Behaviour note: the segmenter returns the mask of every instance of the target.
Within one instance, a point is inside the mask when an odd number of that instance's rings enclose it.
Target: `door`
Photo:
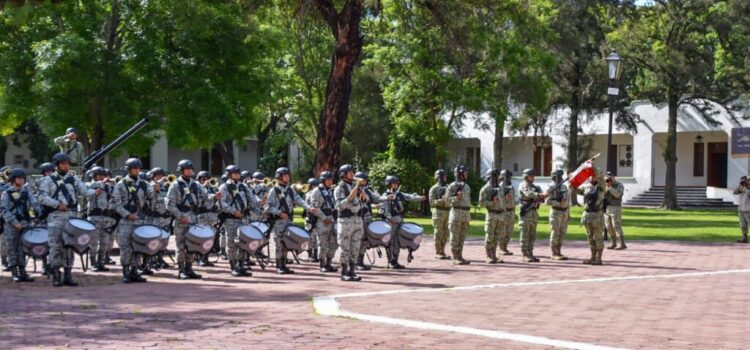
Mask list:
[[[726,188],[727,184],[727,163],[728,159],[727,150],[727,142],[711,142],[707,144],[708,148],[707,170],[707,186],[715,187]]]
[[[543,176],[551,176],[552,168],[552,148],[550,147],[545,147],[544,150],[544,167]]]
[[[211,153],[210,164],[211,162],[210,173],[212,175],[221,174],[223,171],[223,158],[220,152],[214,147],[211,149]]]

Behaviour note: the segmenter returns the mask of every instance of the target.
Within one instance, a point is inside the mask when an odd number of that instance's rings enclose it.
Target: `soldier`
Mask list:
[[[354,175],[354,179],[362,186],[363,193],[368,198],[362,202],[364,206],[362,216],[363,214],[363,235],[366,234],[367,227],[372,221],[372,205],[381,203],[387,198],[379,194],[369,186],[369,180],[368,176],[365,172],[359,171]],[[369,246],[366,239],[363,237],[361,241],[359,253],[357,257],[357,262],[355,265],[355,270],[371,270],[370,266],[365,264],[364,259],[366,251]]]
[[[389,254],[389,268],[396,269],[404,269],[405,267],[398,262],[400,250],[400,246],[398,236],[398,231],[399,227],[403,221],[405,213],[407,201],[416,202],[427,200],[424,196],[413,194],[404,193],[400,191],[400,180],[395,176],[386,176],[385,183],[387,190],[385,194],[389,199],[382,204],[382,207],[385,218],[391,225],[391,237],[389,249],[387,251]]]
[[[738,187],[732,192],[739,196],[738,214],[742,236],[742,237],[735,242],[742,243],[748,243],[748,225],[750,222],[750,194],[748,180],[746,176],[742,176]]]
[[[120,260],[122,267],[122,283],[141,282],[146,282],[146,279],[142,277],[138,270],[138,262],[133,252],[133,232],[135,228],[148,222],[146,216],[149,209],[148,204],[157,198],[160,191],[160,185],[156,183],[150,185],[139,176],[143,164],[136,157],[126,160],[124,169],[127,173],[115,187],[114,192],[114,200],[115,208],[121,219],[118,228],[118,233],[120,246]]]
[[[557,170],[552,173],[553,183],[546,189],[549,196],[547,203],[551,208],[549,215],[549,220],[551,228],[550,241],[551,252],[552,259],[559,260],[567,260],[568,258],[561,253],[561,247],[565,236],[567,232],[568,226],[570,219],[569,207],[570,199],[570,193],[567,187],[562,184],[563,180],[563,170]]]
[[[429,189],[429,202],[432,209],[432,219],[434,231],[435,249],[435,259],[446,260],[452,257],[445,255],[445,246],[447,242],[449,232],[448,227],[448,221],[450,210],[447,200],[445,196],[447,188],[446,180],[447,176],[443,169],[440,169],[435,172],[434,176],[437,182]]]
[[[155,167],[148,172],[151,185],[158,184],[159,186],[159,192],[154,194],[153,200],[150,205],[151,211],[152,224],[157,226],[163,230],[169,232],[170,230],[171,215],[166,206],[166,200],[168,189],[170,185],[165,177],[165,171],[159,167]],[[155,265],[158,269],[171,267],[164,259],[165,251],[160,251],[157,255]]]
[[[40,164],[40,171],[41,177],[35,181],[32,182],[32,186],[30,188],[32,191],[31,195],[35,198],[39,198],[39,189],[40,183],[42,178],[49,176],[55,170],[55,166],[52,163],[47,162]],[[42,259],[42,275],[47,276],[49,275],[48,256],[49,255],[45,255]],[[39,218],[42,220],[46,220],[46,218]]]
[[[360,281],[361,277],[356,274],[356,270],[353,266],[355,263],[355,256],[361,247],[364,230],[364,223],[362,211],[366,208],[365,201],[369,200],[362,187],[353,183],[354,177],[354,167],[348,163],[340,167],[338,171],[339,178],[341,179],[334,192],[334,197],[338,213],[336,229],[337,229],[337,242],[341,250],[340,258],[341,266],[341,275],[340,279],[343,281]]]
[[[62,236],[65,224],[69,219],[77,216],[76,212],[78,196],[90,196],[93,191],[97,196],[104,193],[101,189],[94,190],[88,189],[80,179],[70,175],[70,157],[64,153],[58,153],[51,159],[56,168],[55,172],[41,180],[40,185],[39,202],[46,207],[49,212],[47,218],[49,237],[49,263],[53,277],[53,286],[58,287],[63,285],[74,286],[79,285],[72,279],[72,271],[73,259],[72,252],[64,245]],[[63,277],[60,271],[61,266],[65,272]]]
[[[66,130],[66,134],[58,137],[54,139],[54,143],[59,147],[61,153],[68,155],[71,161],[71,169],[74,170],[77,175],[83,176],[82,168],[85,158],[83,145],[77,139],[77,130],[71,127]]]
[[[218,212],[219,210],[217,205],[220,201],[221,195],[217,187],[211,184],[211,178],[207,171],[199,171],[196,177],[198,182],[204,189],[208,195],[202,202],[198,209],[198,223],[204,225],[211,227],[216,227],[218,221]],[[226,233],[217,232],[217,236],[215,238],[215,244],[220,250],[222,238],[225,242],[224,245],[226,248]],[[199,266],[203,266],[210,267],[215,265],[208,260],[208,254],[202,256],[198,262]]]
[[[479,205],[486,207],[485,232],[485,236],[486,262],[492,264],[504,262],[496,256],[497,250],[501,236],[502,231],[504,231],[504,210],[505,206],[504,201],[504,191],[499,181],[499,175],[500,171],[497,169],[489,169],[486,174],[486,185],[481,188],[479,195]]]
[[[112,248],[112,234],[116,224],[116,212],[114,211],[113,188],[104,182],[106,175],[106,170],[102,167],[96,166],[91,169],[92,180],[88,187],[93,190],[100,189],[105,193],[99,196],[90,195],[88,198],[88,220],[92,222],[96,227],[96,231],[91,235],[90,248],[91,265],[94,272],[105,272],[110,270],[105,265],[105,259],[107,252]]]
[[[281,167],[276,170],[275,177],[277,184],[270,189],[267,202],[264,208],[272,224],[272,237],[275,244],[275,253],[277,270],[277,274],[291,274],[295,272],[286,266],[287,260],[287,250],[282,241],[283,237],[287,234],[287,230],[293,219],[293,209],[295,204],[316,215],[318,211],[316,208],[310,208],[290,185],[290,179],[291,177],[289,169],[285,167]]]
[[[335,221],[335,206],[333,190],[333,174],[329,171],[325,171],[320,174],[319,181],[319,185],[310,191],[310,197],[309,206],[315,208],[319,208],[318,212],[314,216],[315,220],[312,222],[313,228],[313,234],[318,237],[318,241],[320,248],[320,272],[335,272],[339,270],[332,266],[332,262],[337,249],[338,249],[337,236],[334,225]]]
[[[522,172],[524,179],[519,188],[520,200],[522,203],[519,223],[521,248],[525,262],[539,262],[538,258],[534,256],[533,252],[536,235],[538,216],[538,210],[540,202],[546,198],[547,194],[542,192],[541,188],[533,183],[535,175],[534,169],[526,169]]]
[[[603,184],[602,173],[601,169],[596,168],[595,173],[590,176],[589,181],[582,190],[584,198],[584,211],[581,221],[587,232],[587,237],[591,252],[591,258],[583,261],[584,264],[598,265],[602,265],[602,255],[604,247],[603,238],[604,223],[603,204],[605,196],[605,187]]]
[[[227,179],[225,183],[220,186],[219,190],[221,194],[221,213],[219,217],[225,228],[227,243],[227,253],[229,260],[231,273],[233,277],[248,276],[252,276],[252,273],[247,270],[242,263],[245,257],[243,251],[238,247],[237,242],[238,229],[243,223],[243,218],[249,213],[250,208],[257,207],[257,202],[252,192],[243,190],[239,187],[240,183],[241,173],[240,168],[234,165],[230,165],[226,167]]]
[[[22,232],[32,225],[32,221],[41,213],[41,208],[36,200],[24,186],[26,182],[26,172],[22,169],[13,169],[8,179],[10,184],[9,188],[2,192],[2,196],[0,200],[3,211],[4,226],[4,231],[3,238],[8,248],[8,263],[12,276],[14,282],[30,282],[34,280],[32,279],[25,270],[26,260],[21,239]]]
[[[250,183],[252,184],[251,186],[247,185],[249,189],[251,189],[253,193],[259,202],[259,207],[264,207],[266,203],[269,190],[269,187],[263,183],[265,176],[262,172],[256,171],[249,178]],[[255,213],[256,212],[251,213],[251,220],[256,221],[262,221],[265,219],[262,210],[261,212]]]
[[[500,172],[500,179],[503,183],[504,197],[505,208],[504,215],[503,228],[499,242],[500,251],[506,256],[513,255],[513,253],[507,249],[513,233],[516,218],[515,211],[515,190],[512,184],[512,172],[506,169]]]
[[[8,248],[1,236],[0,239],[0,254],[2,266],[2,271],[11,271],[8,263]],[[0,193],[6,191],[10,186],[9,179],[5,177],[5,172],[12,172],[12,167],[8,166],[3,166],[5,167],[0,168],[0,174],[2,180],[0,183]],[[4,228],[4,223],[0,222],[0,236]]]
[[[454,168],[455,181],[449,185],[447,190],[448,194],[447,200],[451,207],[449,218],[449,225],[451,248],[453,256],[453,265],[466,265],[471,264],[469,260],[464,259],[462,255],[464,242],[469,228],[471,203],[470,188],[466,181],[468,178],[468,168],[462,165],[459,165]]]
[[[611,239],[611,244],[608,249],[622,250],[627,248],[624,239],[624,235],[622,227],[622,197],[624,193],[624,185],[617,181],[613,173],[608,171],[605,181],[606,185],[606,193],[605,198],[607,202],[607,207],[605,213],[605,223]],[[617,239],[619,235],[620,245],[617,247]]]
[[[318,254],[319,244],[318,235],[313,233],[316,225],[317,217],[305,211],[303,214],[305,222],[305,229],[309,232],[311,232],[310,239],[310,246],[307,252],[308,253],[309,261],[315,263],[320,262],[324,259],[318,259]],[[307,192],[305,194],[305,202],[310,206],[312,206],[311,201],[311,197],[314,190],[320,183],[319,179],[315,178],[309,178],[307,182],[308,188]],[[334,235],[334,242],[335,240],[335,233]]]
[[[192,267],[193,259],[193,255],[188,252],[185,240],[185,236],[191,225],[198,222],[197,212],[205,199],[208,195],[203,187],[193,180],[194,168],[192,161],[185,159],[179,161],[176,170],[178,177],[170,186],[167,195],[166,202],[167,208],[174,218],[173,225],[173,232],[175,236],[176,244],[177,261],[179,266],[178,279],[199,279],[203,277],[199,274],[195,273]]]

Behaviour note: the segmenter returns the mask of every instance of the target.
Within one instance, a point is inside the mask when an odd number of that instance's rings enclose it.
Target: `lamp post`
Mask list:
[[[607,145],[607,171],[610,172],[615,173],[615,157],[610,150],[612,145],[612,136],[613,118],[614,106],[616,99],[619,94],[619,90],[617,87],[617,81],[619,80],[621,72],[622,60],[618,54],[613,50],[607,57],[606,60],[608,64],[608,73],[610,84],[607,93],[608,93],[609,111],[609,119]]]

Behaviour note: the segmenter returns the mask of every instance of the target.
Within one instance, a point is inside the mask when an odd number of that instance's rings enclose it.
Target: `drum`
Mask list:
[[[399,227],[398,234],[399,232],[399,243],[400,247],[409,249],[410,250],[415,250],[419,248],[421,241],[423,237],[423,228],[419,225],[415,223],[403,222]]]
[[[163,229],[161,229],[161,242],[159,250],[162,251],[166,251],[168,246],[170,235],[171,234],[167,231]]]
[[[237,237],[235,241],[238,246],[242,249],[250,253],[255,253],[258,249],[264,245],[265,241],[263,234],[256,226],[252,225],[243,225],[237,228]]]
[[[211,250],[214,244],[214,239],[215,233],[214,229],[206,225],[191,225],[186,234],[185,239],[187,251],[191,253],[208,254]]]
[[[143,254],[147,256],[152,256],[159,252],[159,250],[162,244],[162,230],[158,227],[154,225],[140,225],[133,230],[132,240],[132,244],[134,252]]]
[[[367,225],[366,230],[366,240],[368,243],[369,247],[388,246],[389,242],[391,238],[391,234],[392,226],[385,221],[372,221]]]
[[[268,224],[264,222],[260,221],[254,221],[249,224],[255,227],[267,238],[270,234],[269,230],[270,228]]]
[[[287,233],[288,234],[284,235],[283,241],[286,246],[289,250],[305,251],[308,249],[310,236],[308,232],[302,227],[295,225],[290,225],[287,229]]]
[[[64,245],[73,249],[79,253],[84,253],[89,247],[91,236],[96,230],[96,226],[92,223],[86,220],[77,218],[72,218],[67,221],[64,227],[63,239]]]
[[[35,227],[24,232],[22,236],[22,243],[25,253],[30,256],[36,258],[41,258],[47,255],[49,251],[48,239],[49,237],[48,230],[43,227]]]

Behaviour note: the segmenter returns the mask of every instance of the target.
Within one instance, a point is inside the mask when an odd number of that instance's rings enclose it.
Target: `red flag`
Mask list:
[[[569,177],[569,182],[571,186],[576,188],[583,184],[587,180],[588,180],[591,175],[594,175],[594,170],[591,159],[587,161],[580,165]]]

